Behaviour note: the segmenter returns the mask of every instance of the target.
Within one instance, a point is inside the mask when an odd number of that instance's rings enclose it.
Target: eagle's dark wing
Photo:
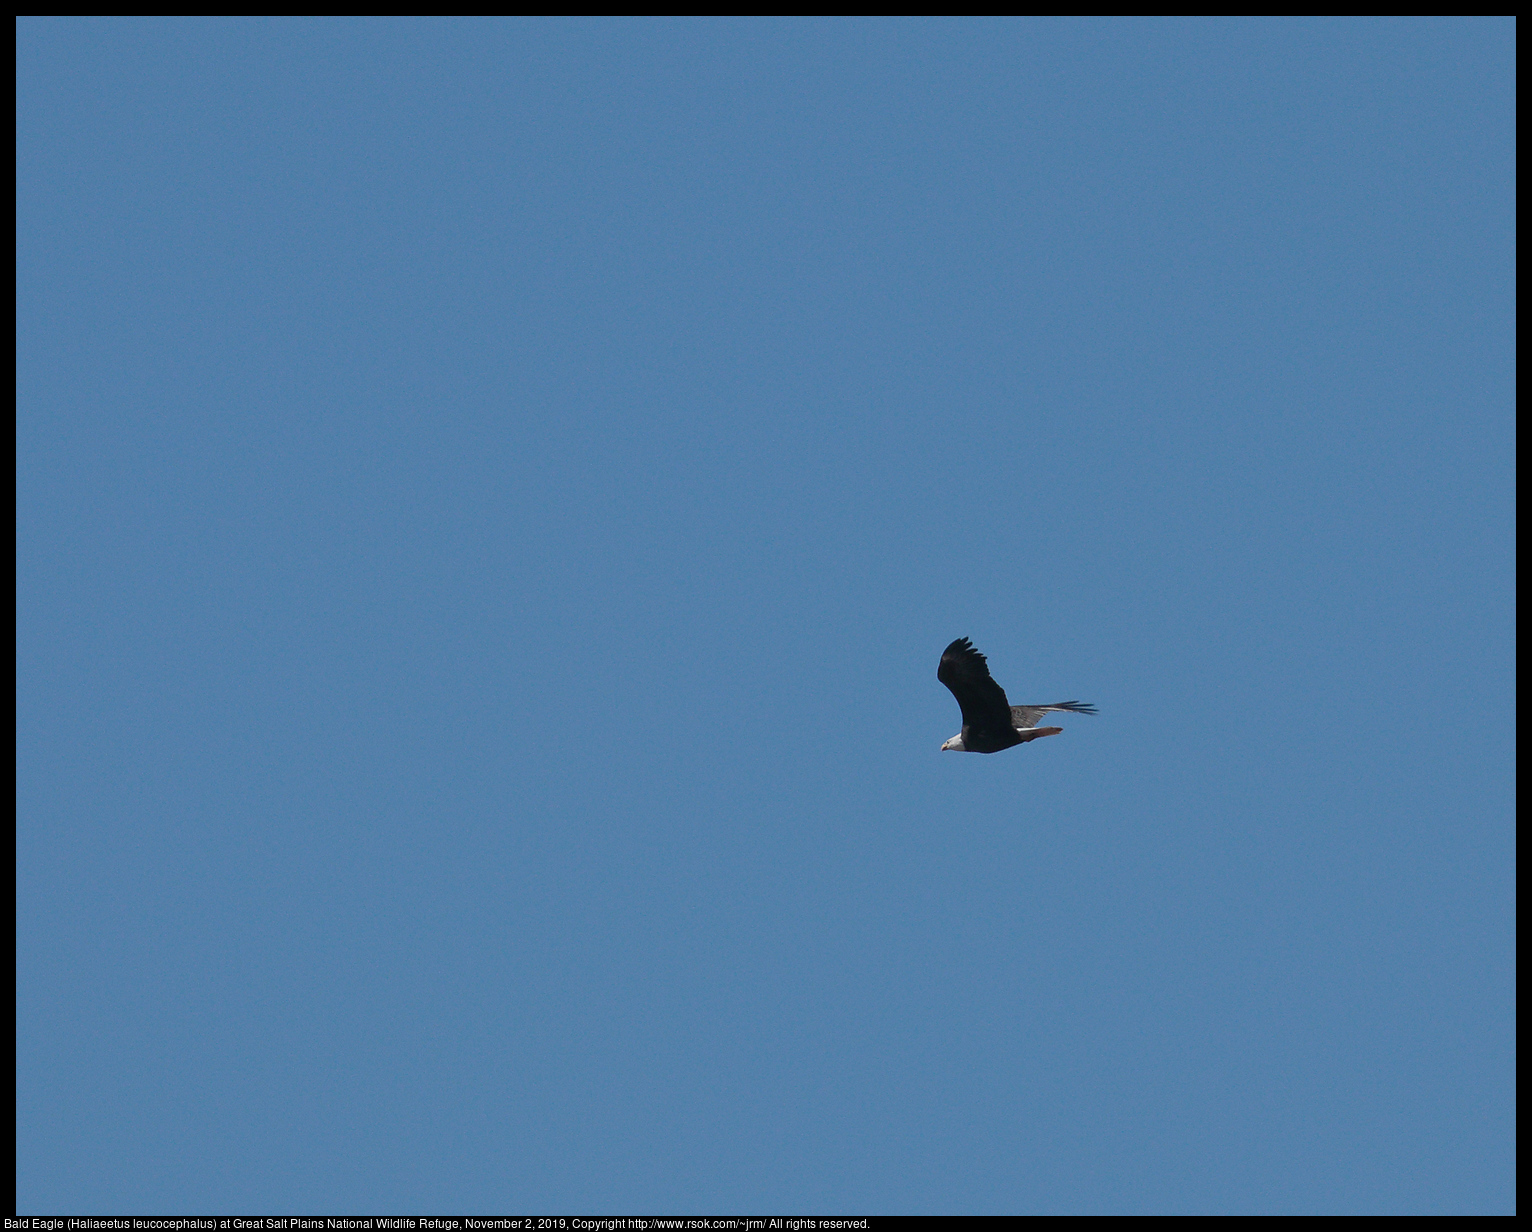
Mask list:
[[[1012,729],[1011,710],[1004,691],[991,677],[984,655],[976,650],[967,638],[960,638],[950,644],[942,654],[938,670],[938,679],[953,693],[961,709],[964,728],[982,732],[1009,733]]]

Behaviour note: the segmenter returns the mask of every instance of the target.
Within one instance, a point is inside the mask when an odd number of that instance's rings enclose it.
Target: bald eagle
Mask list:
[[[991,677],[985,656],[974,648],[968,638],[961,638],[951,643],[942,654],[937,673],[939,681],[953,693],[961,709],[963,723],[961,732],[944,743],[941,750],[992,753],[1038,738],[1061,733],[1062,727],[1037,727],[1038,721],[1048,712],[1096,713],[1095,706],[1077,701],[1069,701],[1048,705],[1010,706],[1004,691]]]

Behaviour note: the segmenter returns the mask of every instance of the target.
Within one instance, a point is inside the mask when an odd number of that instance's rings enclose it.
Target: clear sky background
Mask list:
[[[73,1212],[1509,1213],[1514,1209],[1513,22],[1459,21],[22,21],[18,49],[18,1210]],[[942,647],[970,635],[1014,702],[1094,701],[1060,736],[989,757],[939,752],[960,716],[934,674]]]

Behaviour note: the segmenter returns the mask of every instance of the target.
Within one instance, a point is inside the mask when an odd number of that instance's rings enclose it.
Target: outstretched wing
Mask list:
[[[1074,701],[1068,701],[1049,705],[1031,706],[1010,706],[1011,725],[1018,730],[1034,729],[1045,713],[1058,711],[1087,714],[1097,714],[1095,705]]]
[[[1003,689],[990,676],[985,656],[976,650],[968,638],[960,638],[950,644],[942,654],[938,670],[938,678],[954,695],[961,709],[964,728],[1001,732],[1012,726],[1010,707]]]

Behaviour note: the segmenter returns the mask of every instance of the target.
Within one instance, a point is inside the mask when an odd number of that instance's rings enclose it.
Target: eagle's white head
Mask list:
[[[941,751],[966,751],[962,738],[961,733],[947,740],[941,747]]]

